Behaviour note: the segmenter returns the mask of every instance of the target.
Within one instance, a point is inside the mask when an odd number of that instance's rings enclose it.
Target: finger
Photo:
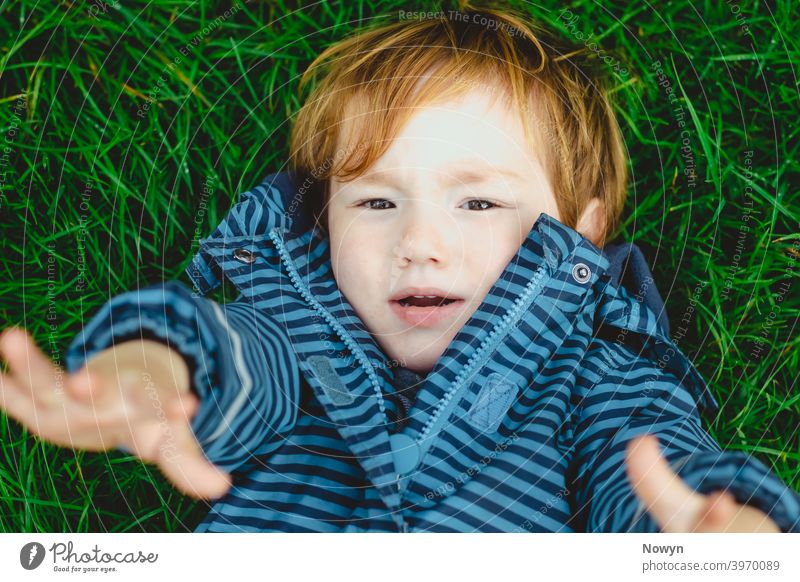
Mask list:
[[[737,514],[739,507],[733,495],[723,490],[710,493],[704,497],[704,505],[701,509],[699,519],[694,531],[703,532],[715,532],[730,531],[729,527],[733,522]]]
[[[22,329],[17,327],[6,327],[0,334],[0,357],[8,363],[7,354],[8,350],[14,348],[22,339],[22,335],[26,332]]]
[[[146,462],[156,463],[159,457],[158,448],[165,439],[168,441],[173,438],[166,422],[157,420],[139,421],[130,424],[130,432],[125,432],[117,435],[120,442],[114,442],[113,445],[123,444],[133,454]]]
[[[49,408],[36,403],[29,391],[10,388],[11,382],[7,376],[3,376],[0,380],[0,404],[9,417],[17,421],[25,428],[27,432],[58,446],[77,448],[90,448],[93,443],[89,442],[82,446],[86,439],[76,441],[74,435],[78,435],[78,428],[83,432],[84,423],[79,415],[69,415],[63,407],[54,406]]]
[[[652,435],[644,435],[631,441],[626,450],[626,470],[633,489],[662,531],[675,532],[691,531],[697,523],[699,513],[703,505],[703,497],[687,486],[683,481],[672,469],[662,455],[656,438]]]
[[[13,375],[18,385],[22,387],[46,404],[54,404],[62,399],[63,387],[55,385],[63,380],[63,370],[54,364],[40,349],[27,331],[19,328],[11,328],[4,331],[0,339],[0,354],[8,363],[9,372]]]
[[[770,516],[754,506],[745,505],[737,505],[735,520],[727,527],[725,531],[738,532],[781,533],[783,531]]]
[[[212,464],[204,455],[189,425],[184,423],[173,423],[176,442],[174,447],[162,446],[159,450],[159,458],[158,465],[166,477],[184,494],[201,499],[215,499],[223,496],[230,488],[232,481],[230,475]]]
[[[11,375],[7,374],[0,374],[0,404],[7,415],[25,426],[30,427],[34,424],[36,417],[35,405],[32,396],[26,388],[21,387]]]
[[[84,439],[85,427],[88,423],[86,418],[79,414],[68,414],[65,409],[56,406],[45,408],[36,403],[30,392],[15,385],[15,381],[7,375],[0,374],[0,405],[9,417],[15,420],[25,427],[28,432],[56,445],[74,447],[79,444],[81,448],[91,448],[93,443]],[[76,443],[75,438],[79,439]]]
[[[196,413],[199,406],[198,398],[192,394],[180,394],[169,399],[165,407],[165,413],[169,419],[177,421],[181,420],[190,422]]]
[[[780,533],[781,529],[777,525],[768,515],[755,507],[744,504],[740,505],[730,492],[717,491],[706,496],[706,504],[697,531],[705,532],[748,533],[757,532]]]

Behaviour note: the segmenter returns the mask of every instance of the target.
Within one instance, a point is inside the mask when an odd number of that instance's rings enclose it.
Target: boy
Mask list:
[[[244,195],[187,268],[196,293],[176,281],[120,295],[106,304],[69,347],[66,393],[49,392],[58,371],[21,332],[4,333],[0,347],[12,373],[1,378],[5,410],[44,438],[69,446],[99,450],[118,446],[156,463],[182,491],[217,500],[199,531],[800,531],[800,499],[761,463],[743,454],[721,450],[700,425],[698,407],[713,414],[718,407],[700,376],[670,340],[660,301],[645,267],[631,254],[632,288],[618,287],[628,253],[598,249],[615,227],[624,203],[626,164],[620,134],[604,89],[553,39],[508,12],[466,9],[447,18],[397,21],[328,48],[303,78],[332,61],[292,127],[292,171],[273,174]],[[228,278],[241,294],[222,306],[203,296]]]

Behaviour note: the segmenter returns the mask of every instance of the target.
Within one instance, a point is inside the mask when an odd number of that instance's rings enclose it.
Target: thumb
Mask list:
[[[698,516],[704,505],[703,497],[687,486],[683,481],[672,469],[661,453],[656,436],[645,435],[631,440],[626,450],[626,471],[634,491],[658,525],[662,532],[686,532],[694,529],[698,521]]]
[[[704,502],[697,525],[697,531],[714,532],[718,532],[723,531],[733,522],[738,510],[738,505],[733,495],[727,491],[719,490],[704,496]]]
[[[223,496],[231,487],[232,480],[230,475],[210,462],[205,456],[188,423],[184,421],[171,423],[175,442],[172,446],[159,446],[159,454],[156,462],[166,477],[184,494],[201,499],[207,498],[216,499]]]

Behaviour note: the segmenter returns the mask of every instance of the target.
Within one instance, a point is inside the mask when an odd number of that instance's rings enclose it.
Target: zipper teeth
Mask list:
[[[283,242],[273,229],[268,235],[276,246],[282,261],[285,266],[293,284],[307,302],[311,304],[314,309],[318,311],[340,336],[346,345],[355,355],[367,373],[373,385],[381,412],[386,416],[385,404],[377,378],[371,367],[365,364],[367,360],[366,356],[350,335],[323,306],[319,304],[302,283],[299,276],[295,270]]]
[[[519,319],[522,309],[522,305],[527,302],[534,290],[544,278],[542,273],[546,266],[541,265],[527,284],[525,290],[515,299],[514,304],[502,317],[501,321],[497,323],[459,373],[438,405],[421,432],[417,442],[422,442],[438,419],[442,411],[452,398],[457,389],[476,366],[479,359],[485,359],[484,355],[489,345],[496,343],[510,326],[512,318],[515,322]]]

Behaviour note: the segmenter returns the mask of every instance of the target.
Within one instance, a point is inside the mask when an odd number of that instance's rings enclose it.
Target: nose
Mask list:
[[[402,268],[411,264],[424,265],[430,263],[441,267],[446,264],[449,256],[448,246],[449,234],[448,229],[452,230],[454,225],[446,212],[437,212],[433,205],[428,203],[406,205],[414,208],[408,210],[404,223],[400,230],[401,237],[394,250],[396,261]]]

